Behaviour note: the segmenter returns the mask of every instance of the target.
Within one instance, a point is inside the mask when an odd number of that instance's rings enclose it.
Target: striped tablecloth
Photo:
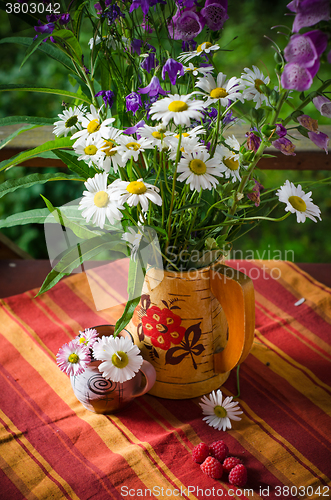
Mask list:
[[[26,499],[33,500],[65,499],[100,500],[127,498],[181,498],[190,499],[225,498],[311,498],[330,498],[331,486],[331,364],[331,290],[315,281],[293,264],[275,261],[233,261],[229,264],[244,270],[254,281],[256,296],[256,335],[252,351],[240,370],[242,420],[234,423],[233,429],[226,432],[217,431],[202,421],[200,398],[180,401],[165,400],[148,395],[139,398],[120,413],[108,416],[98,415],[85,410],[74,396],[68,377],[58,369],[55,359],[59,347],[85,328],[102,324],[114,324],[122,306],[96,311],[85,274],[75,275],[59,283],[49,292],[37,298],[33,291],[1,300],[0,317],[0,498],[6,500]],[[232,455],[241,457],[248,471],[248,482],[244,489],[233,487],[225,480],[214,480],[203,474],[191,458],[191,449],[202,440],[208,444],[221,438],[226,442]],[[232,372],[222,390],[225,395],[236,395],[236,373]],[[105,294],[112,294],[108,284],[104,284],[101,267],[94,271],[96,280]],[[306,299],[300,306],[294,305],[301,297]]]

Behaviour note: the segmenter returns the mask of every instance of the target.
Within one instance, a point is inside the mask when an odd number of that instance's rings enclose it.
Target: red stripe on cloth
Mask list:
[[[21,492],[18,488],[15,484],[16,484],[21,484],[21,480],[16,477],[15,473],[11,470],[11,480],[7,476],[2,469],[4,466],[0,457],[0,489],[1,487],[0,494],[0,499],[5,500],[26,500],[27,496]],[[26,487],[22,485],[22,489],[26,491]],[[25,494],[30,494],[27,490]],[[13,481],[15,481],[14,485]]]
[[[305,279],[324,292],[330,295],[331,295],[331,289],[321,283],[317,281],[304,271],[298,267],[294,265],[293,266],[293,262],[287,261],[287,265],[292,268],[295,272],[301,275]]]
[[[232,267],[246,272],[249,276],[253,269],[260,270],[259,279],[253,279],[254,287],[258,291],[271,302],[277,306],[280,310],[285,311],[298,321],[302,321],[305,327],[312,331],[316,335],[329,344],[331,344],[331,324],[327,323],[314,309],[305,303],[304,310],[293,305],[299,299],[295,296],[284,287],[280,280],[273,279],[268,275],[267,270],[263,273],[258,266],[254,265],[254,261],[229,261],[228,264]],[[259,328],[258,323],[256,328]]]
[[[310,401],[297,392],[292,386],[257,360],[247,360],[240,370],[240,385],[246,404],[274,430],[291,444],[304,456],[327,476],[331,475],[330,457],[331,437],[327,432],[331,427],[331,418],[322,412]],[[291,406],[291,401],[296,401],[295,412]],[[295,427],[296,433],[292,432]]]

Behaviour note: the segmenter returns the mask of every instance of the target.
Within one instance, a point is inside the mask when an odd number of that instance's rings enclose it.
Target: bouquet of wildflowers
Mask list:
[[[181,271],[208,265],[221,255],[226,247],[262,220],[281,221],[292,213],[298,222],[320,219],[320,209],[312,201],[311,194],[289,181],[273,190],[264,190],[259,180],[258,163],[261,158],[271,156],[264,151],[272,145],[286,155],[296,155],[291,132],[294,128],[327,152],[329,138],[318,129],[318,122],[305,113],[305,107],[312,102],[323,116],[331,118],[331,104],[327,91],[331,80],[322,81],[318,74],[321,63],[330,64],[330,2],[323,0],[294,0],[286,6],[294,19],[293,25],[283,37],[284,47],[272,43],[276,63],[273,75],[269,76],[256,66],[242,69],[241,75],[224,75],[218,54],[222,53],[222,27],[228,21],[227,0],[132,0],[102,0],[94,5],[87,1],[71,2],[66,12],[48,14],[45,22],[36,22],[34,40],[19,42],[28,44],[26,59],[36,50],[42,50],[65,66],[77,88],[73,93],[62,89],[28,88],[24,90],[62,95],[71,100],[54,121],[54,140],[2,163],[1,169],[16,165],[27,158],[51,155],[60,158],[73,174],[43,174],[5,183],[5,192],[40,182],[62,179],[83,181],[82,197],[78,205],[67,210],[57,208],[47,199],[45,211],[30,211],[27,216],[15,215],[1,222],[1,226],[30,222],[44,222],[50,210],[54,220],[69,228],[81,239],[79,262],[92,258],[105,248],[116,254],[131,255],[131,281],[129,285],[129,300],[123,316],[116,326],[116,333],[127,324],[139,299],[136,269],[144,243],[152,244],[157,235],[158,244],[152,250],[168,270]],[[40,293],[44,292],[77,267],[77,249],[68,248],[43,284]],[[240,143],[230,129],[238,121],[247,125],[246,142]],[[289,114],[284,112],[284,103],[290,103],[294,93],[300,94],[300,104]],[[285,214],[278,219],[270,214],[278,203],[284,203]],[[47,124],[50,120],[30,117],[25,120],[33,126]],[[316,91],[309,90],[317,78],[319,83]],[[19,88],[12,85],[1,90]]]

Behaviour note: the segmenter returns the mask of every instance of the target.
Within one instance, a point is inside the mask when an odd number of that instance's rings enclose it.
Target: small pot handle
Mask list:
[[[253,342],[255,325],[255,306],[254,289],[252,280],[244,274],[228,266],[221,264],[217,264],[210,269],[210,283],[211,291],[221,304],[227,319],[228,325],[228,340],[226,346],[222,351],[214,353],[214,369],[215,373],[224,373],[231,370],[244,361],[250,350]]]
[[[141,396],[149,391],[153,386],[156,380],[156,373],[155,369],[152,364],[145,360],[144,360],[140,369],[140,370],[143,374],[145,376],[146,382],[145,386],[141,388],[140,388],[131,396],[136,397]]]

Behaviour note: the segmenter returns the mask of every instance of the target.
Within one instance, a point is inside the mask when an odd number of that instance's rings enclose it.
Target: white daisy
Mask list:
[[[182,182],[186,181],[186,184],[189,184],[191,190],[209,189],[210,190],[217,185],[219,181],[213,176],[221,176],[222,172],[220,168],[220,161],[216,158],[210,158],[209,154],[206,150],[202,150],[189,150],[188,152],[184,152],[182,158],[178,164],[177,170],[180,174],[177,179],[178,181]]]
[[[119,197],[120,202],[123,204],[126,202],[130,206],[137,206],[139,202],[143,211],[147,212],[149,204],[149,200],[154,203],[160,206],[162,205],[162,197],[158,194],[159,190],[156,186],[146,183],[142,178],[135,181],[130,182],[122,181],[118,179],[111,184],[111,188],[115,195]]]
[[[105,156],[105,152],[101,149],[104,145],[104,141],[101,137],[91,135],[84,140],[82,139],[74,143],[73,147],[76,153],[79,155],[78,160],[84,160],[89,166],[93,166],[93,163],[98,165],[99,160]]]
[[[231,177],[232,182],[240,181],[241,179],[239,172],[240,168],[239,155],[240,144],[233,134],[233,136],[228,138],[224,141],[230,147],[228,148],[222,144],[217,146],[215,152],[215,157],[218,157],[221,163],[221,169],[225,177],[227,178]],[[248,168],[244,166],[243,168]]]
[[[208,66],[196,67],[192,64],[194,63],[189,63],[189,64],[186,68],[184,65],[184,74],[186,73],[190,73],[190,72],[195,76],[197,76],[199,73],[203,75],[206,75],[213,72],[213,66],[209,65]]]
[[[207,151],[206,147],[203,143],[199,142],[199,138],[196,136],[192,136],[184,134],[182,134],[181,145],[180,149],[182,154],[183,153],[193,149],[196,150],[203,150]],[[179,140],[179,135],[178,135],[167,138],[166,142],[169,147],[169,151],[168,156],[170,160],[175,161],[177,156],[177,152]]]
[[[237,100],[244,101],[243,96],[241,92],[244,88],[244,86],[238,78],[233,77],[226,81],[226,75],[221,72],[217,76],[216,82],[214,78],[211,74],[208,74],[204,77],[199,77],[194,87],[200,88],[207,93],[203,96],[207,98],[205,103],[206,107],[212,104],[217,103],[220,99],[222,107],[225,107]],[[201,93],[200,91],[196,91],[196,93]]]
[[[168,149],[165,141],[166,137],[173,134],[169,131],[167,131],[163,125],[154,127],[149,126],[145,124],[143,127],[140,127],[138,132],[140,136],[150,141],[151,147],[157,147],[160,152],[163,149]]]
[[[262,106],[263,102],[267,102],[267,97],[260,89],[260,85],[264,84],[267,85],[270,81],[270,77],[264,77],[263,73],[255,66],[253,64],[253,70],[248,68],[244,68],[244,73],[242,73],[240,81],[245,87],[243,94],[244,99],[249,100],[253,100],[256,104],[256,109]]]
[[[316,217],[321,220],[320,214],[321,212],[318,206],[312,203],[311,195],[312,191],[306,194],[301,187],[301,185],[296,186],[288,180],[287,179],[285,183],[276,193],[280,201],[286,203],[285,211],[289,211],[292,213],[296,213],[297,218],[297,222],[305,222],[306,218],[307,217],[317,223]]]
[[[132,340],[128,337],[115,337],[111,336],[107,337],[104,336],[96,342],[93,347],[93,356],[95,359],[103,361],[98,368],[104,378],[112,380],[114,382],[118,382],[122,383],[133,378],[140,368],[143,362],[143,359],[137,346],[133,344]]]
[[[121,155],[123,164],[133,157],[134,161],[138,161],[139,154],[144,152],[147,149],[153,148],[149,139],[141,138],[138,140],[132,136],[122,135],[118,138],[119,145],[117,149],[118,153]]]
[[[80,374],[84,372],[87,366],[90,364],[91,360],[90,354],[88,349],[86,346],[79,344],[78,340],[73,340],[68,343],[63,345],[59,350],[56,356],[56,360],[60,370],[70,375],[75,376]]]
[[[82,129],[74,134],[70,139],[76,139],[83,140],[90,136],[94,134],[100,137],[106,134],[106,129],[109,124],[115,121],[115,118],[109,118],[101,122],[100,114],[100,110],[97,111],[95,107],[92,104],[90,107],[90,112],[81,118]]]
[[[83,116],[83,113],[86,113],[86,107],[80,106],[76,106],[73,108],[65,109],[62,114],[58,114],[61,120],[54,122],[55,128],[54,126],[53,133],[58,137],[64,136],[67,137],[67,135],[82,129],[80,122]]]
[[[88,179],[85,183],[87,190],[83,192],[83,197],[80,201],[79,205],[79,210],[83,210],[81,215],[89,222],[92,218],[92,222],[103,229],[106,219],[107,218],[111,224],[114,224],[115,220],[122,220],[122,214],[119,209],[123,207],[118,200],[107,184],[107,172],[97,174],[92,178]]]
[[[184,62],[186,63],[191,59],[197,56],[201,56],[205,54],[209,54],[213,51],[216,51],[220,49],[220,46],[217,44],[213,44],[209,42],[205,42],[201,44],[200,44],[195,51],[185,52],[181,53],[177,58],[180,62]]]
[[[210,397],[205,396],[201,399],[202,403],[199,403],[203,411],[203,415],[207,415],[202,419],[209,425],[216,429],[225,431],[232,428],[231,420],[240,421],[242,418],[237,416],[243,413],[240,409],[238,402],[233,402],[233,397],[226,397],[223,401],[223,396],[221,390],[213,391],[209,396]]]
[[[131,257],[132,257],[134,261],[136,258],[140,243],[143,236],[142,232],[139,228],[135,228],[129,227],[127,232],[123,233],[122,238],[123,240],[127,241],[131,251]]]
[[[122,167],[125,165],[122,160],[122,156],[118,150],[119,146],[118,139],[123,131],[110,126],[107,129],[105,134],[103,138],[103,144],[101,150],[106,154],[102,157],[101,157],[98,163],[99,168],[105,171],[109,173],[111,166],[116,174],[119,166]]]
[[[153,103],[150,109],[150,114],[152,118],[158,120],[162,119],[162,124],[167,125],[172,118],[176,126],[177,125],[184,125],[188,127],[190,126],[190,119],[199,120],[203,117],[202,113],[199,111],[204,109],[206,104],[201,100],[191,100],[192,94],[182,96],[178,94],[173,95],[170,95]]]

